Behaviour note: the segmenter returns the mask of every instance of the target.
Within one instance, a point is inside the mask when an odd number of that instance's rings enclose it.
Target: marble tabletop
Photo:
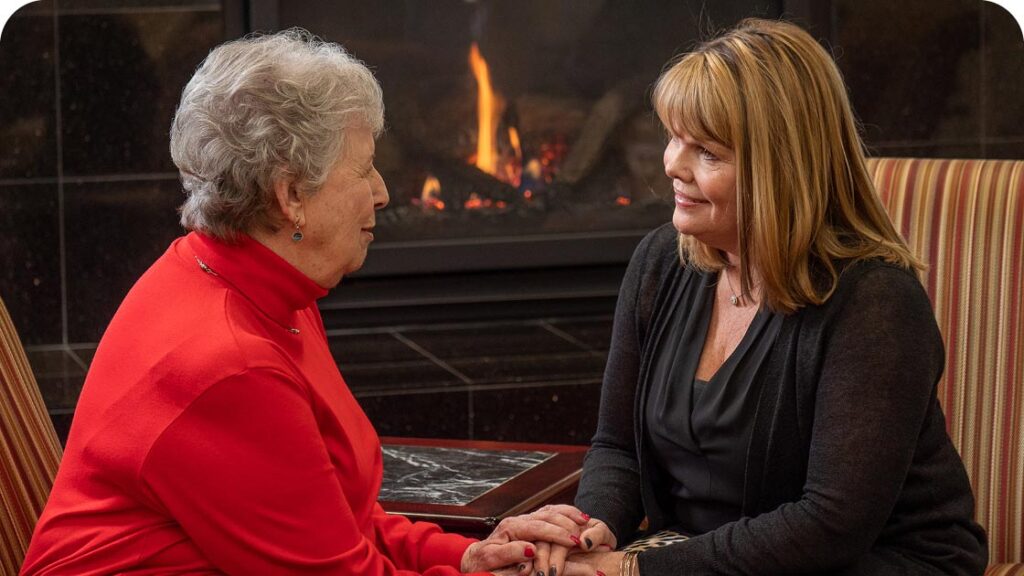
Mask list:
[[[554,452],[513,450],[492,450],[403,445],[384,445],[383,450],[384,478],[379,497],[381,501],[408,502],[453,505],[465,505],[492,489],[555,456]]]

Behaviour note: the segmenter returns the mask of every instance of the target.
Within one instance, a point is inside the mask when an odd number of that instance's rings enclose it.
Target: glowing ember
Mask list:
[[[484,202],[477,193],[473,192],[465,202],[463,207],[468,210],[474,210],[479,209],[484,207]]]
[[[631,198],[623,196],[618,196],[615,201],[617,205],[622,206],[629,206],[631,203]]]

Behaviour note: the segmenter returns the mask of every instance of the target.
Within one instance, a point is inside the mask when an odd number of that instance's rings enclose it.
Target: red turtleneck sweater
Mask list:
[[[61,466],[48,502],[34,533],[22,574],[190,573],[379,575],[418,572],[439,576],[455,574],[470,539],[441,533],[437,526],[386,515],[376,501],[383,474],[380,440],[335,367],[315,300],[327,292],[258,242],[246,237],[234,246],[194,233],[177,240],[134,286],[112,320],[98,348],[81,395]]]

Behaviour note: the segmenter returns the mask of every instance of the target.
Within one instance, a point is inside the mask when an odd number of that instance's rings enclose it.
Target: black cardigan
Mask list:
[[[854,263],[843,271],[837,289],[824,305],[805,307],[787,317],[758,379],[757,408],[745,473],[743,518],[680,544],[646,551],[639,556],[640,574],[786,574],[790,573],[895,574],[982,574],[988,559],[984,531],[971,520],[974,503],[965,469],[948,436],[935,389],[944,364],[943,345],[927,295],[913,273],[876,261]],[[602,392],[598,428],[588,453],[576,502],[579,508],[606,522],[621,544],[631,538],[646,514],[652,531],[667,527],[672,508],[652,487],[662,481],[642,440],[643,410],[653,347],[667,320],[659,311],[679,282],[700,271],[679,264],[676,231],[669,224],[650,233],[635,251],[621,288]]]

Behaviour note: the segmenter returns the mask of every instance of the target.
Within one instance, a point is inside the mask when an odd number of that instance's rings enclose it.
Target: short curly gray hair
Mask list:
[[[377,137],[384,127],[382,91],[371,71],[337,44],[323,41],[305,30],[295,28],[269,35],[252,35],[217,46],[206,58],[184,89],[170,132],[170,154],[180,173],[187,199],[180,208],[182,226],[230,241],[240,232],[278,229],[270,209],[274,202],[273,182],[280,177],[293,178],[297,188],[310,195],[320,188],[341,153],[346,128],[356,122],[366,122]]]

